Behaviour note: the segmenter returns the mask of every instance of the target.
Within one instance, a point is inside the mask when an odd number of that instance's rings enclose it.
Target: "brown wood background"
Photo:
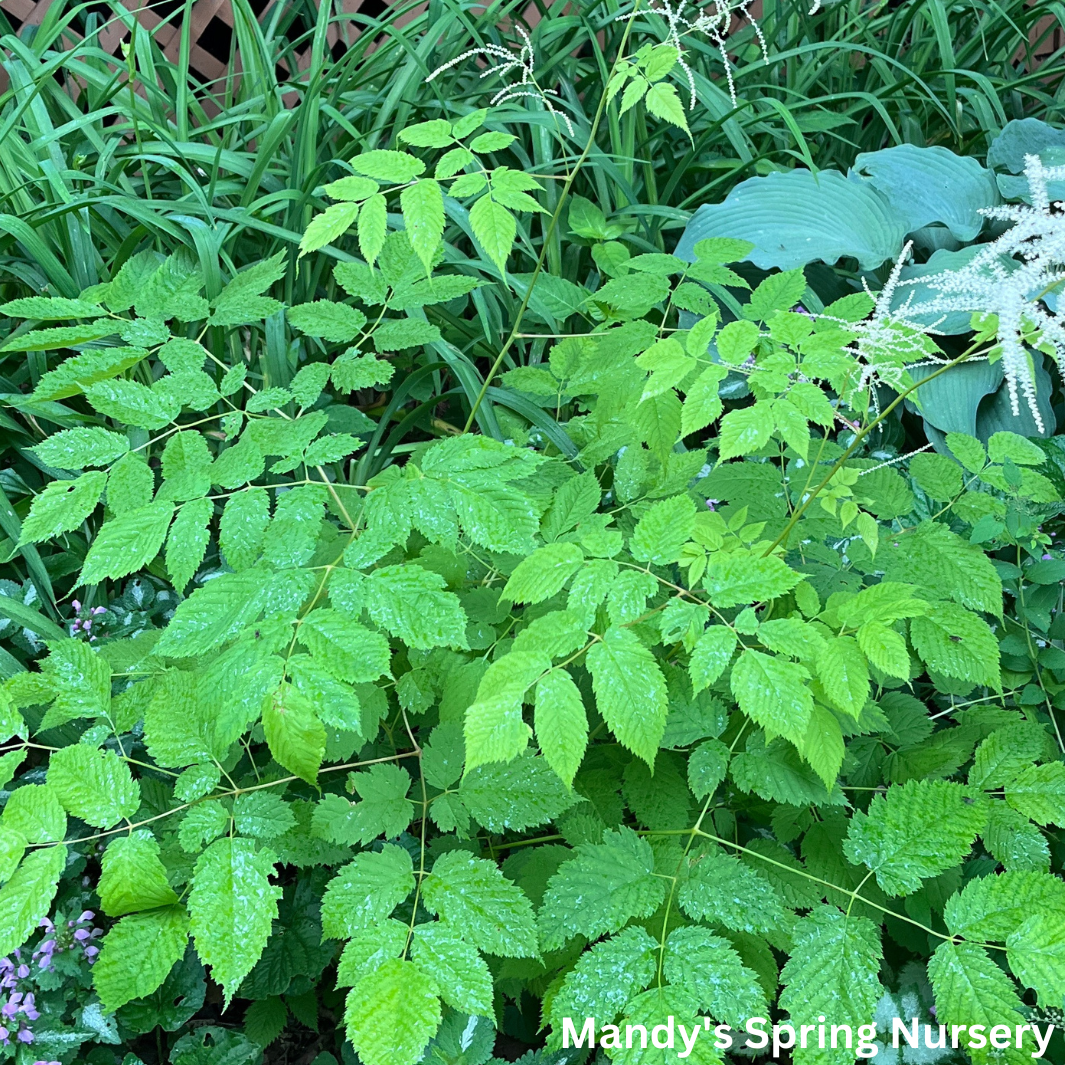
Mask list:
[[[212,82],[225,76],[229,68],[233,30],[233,15],[230,0],[195,0],[192,6],[190,64],[194,72],[205,82]],[[119,0],[146,30],[156,30],[156,39],[170,60],[177,62],[180,40],[180,9],[185,5],[179,0]],[[0,0],[0,9],[20,37],[27,27],[40,24],[52,0]],[[1035,42],[1052,29],[1038,46],[1034,59],[1037,64],[1065,45],[1065,32],[1060,21],[1046,17],[1033,29],[1031,40]],[[343,14],[361,13],[372,18],[380,17],[390,6],[387,0],[340,0]],[[330,26],[328,42],[334,51],[358,34],[357,23],[348,22]],[[102,46],[112,54],[118,54],[120,44],[128,32],[124,26],[114,23],[100,35]],[[271,0],[250,0],[252,8],[258,15]],[[757,18],[761,10],[761,0],[753,0],[750,13]],[[537,12],[535,6],[529,5],[530,25],[535,24]],[[1024,63],[1025,48],[1018,48],[1017,62]],[[302,62],[308,62],[306,52]]]

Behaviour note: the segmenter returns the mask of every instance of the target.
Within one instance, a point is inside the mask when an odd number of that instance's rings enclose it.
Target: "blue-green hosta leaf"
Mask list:
[[[875,189],[828,169],[815,174],[801,168],[760,177],[749,178],[733,188],[723,203],[701,206],[690,220],[675,250],[678,257],[692,261],[696,244],[705,238],[728,237],[752,242],[755,246],[745,257],[763,270],[777,267],[786,271],[819,260],[832,264],[844,257],[856,258],[864,269],[873,269],[886,261],[898,258],[907,232],[906,222]]]
[[[796,924],[792,933],[794,948],[781,974],[785,988],[780,997],[780,1007],[791,1015],[794,1023],[816,1021],[820,1015],[839,1017],[841,1023],[856,1025],[869,1023],[883,992],[878,976],[882,954],[879,929],[868,918],[851,914],[845,915],[833,906],[820,905]]]
[[[133,779],[128,765],[113,751],[96,749],[86,744],[74,744],[52,753],[49,763],[48,780],[68,812],[95,827],[108,828],[122,819],[132,817],[140,804],[140,785]]]
[[[631,927],[595,945],[579,959],[576,965],[566,976],[551,1005],[551,1020],[556,1037],[561,1035],[563,1018],[568,1018],[580,1029],[585,1017],[595,1017],[597,1026],[613,1022],[632,997],[648,985],[656,972],[658,945],[642,927]]]
[[[409,960],[391,960],[385,962],[374,972],[364,977],[348,995],[345,1017],[347,1035],[364,1065],[412,1065],[420,1060],[427,1045],[439,1026],[442,1014],[435,981]]]
[[[717,1020],[740,1028],[749,1017],[764,1015],[767,1007],[764,993],[754,972],[744,965],[731,943],[701,927],[693,926],[674,930],[667,940],[663,972],[670,983],[678,986],[698,1000],[700,1007]]]
[[[438,923],[420,925],[415,928],[412,940],[412,957],[420,971],[431,978],[445,1003],[467,1014],[492,1017],[493,989],[492,978],[487,965],[474,947],[464,941],[457,931]]]
[[[436,859],[430,874],[423,882],[423,902],[427,908],[482,951],[507,957],[536,957],[538,952],[532,904],[522,890],[504,876],[494,863],[474,857],[465,851],[452,851]]]
[[[274,871],[275,858],[266,851],[259,850],[253,840],[223,838],[212,843],[198,859],[188,900],[192,931],[199,956],[212,968],[212,976],[223,988],[227,1005],[243,979],[259,959],[269,937],[273,921],[277,918],[277,901],[282,893],[281,888],[270,883],[269,877]]]
[[[104,912],[114,918],[141,910],[148,910],[171,905],[179,900],[166,878],[166,870],[160,858],[160,846],[146,830],[138,830],[126,836],[119,836],[111,841],[101,860],[101,872],[97,888]]]
[[[936,875],[958,863],[967,855],[977,834],[984,828],[986,815],[984,802],[963,785],[945,781],[913,781],[893,786],[883,795],[875,795],[866,814],[856,811],[851,821],[844,849],[849,861],[864,864],[875,873],[879,885],[891,895],[905,895],[917,890],[922,880]]]
[[[688,878],[681,887],[678,896],[681,908],[693,918],[712,922],[733,930],[746,933],[763,933],[779,927],[785,922],[785,912],[782,900],[768,880],[733,857],[715,850],[698,857],[692,864]]]
[[[93,982],[103,1007],[110,1012],[118,1009],[134,999],[144,998],[154,993],[163,983],[173,967],[184,955],[188,939],[189,920],[183,907],[171,905],[150,912],[130,914],[114,925],[101,942],[99,955],[93,968]]]
[[[322,902],[322,920],[323,934],[328,937],[346,939],[385,920],[396,906],[408,896],[415,886],[412,859],[407,851],[393,844],[385,844],[379,852],[362,852],[340,870],[336,877],[328,883]]]
[[[661,670],[653,655],[640,642],[630,629],[613,626],[587,653],[588,667],[592,675],[597,707],[614,734],[623,745],[652,765],[664,731],[667,710],[666,687]]]
[[[615,831],[606,831],[601,844],[583,844],[576,848],[576,856],[564,863],[549,881],[539,916],[540,935],[545,950],[556,949],[579,933],[590,939],[620,930],[633,918],[649,917],[657,909],[665,895],[665,881],[654,875],[654,856],[649,844],[627,826]]]
[[[57,890],[60,876],[66,864],[67,849],[63,844],[36,850],[27,855],[11,877],[0,889],[0,955],[10,955],[12,951],[22,946],[48,912]]]
[[[944,224],[955,239],[965,242],[975,239],[985,223],[979,209],[995,206],[1000,200],[993,174],[971,157],[958,155],[941,146],[921,147],[910,144],[903,144],[873,152],[858,154],[853,170],[885,197],[893,210],[903,217],[908,233],[934,223]]]

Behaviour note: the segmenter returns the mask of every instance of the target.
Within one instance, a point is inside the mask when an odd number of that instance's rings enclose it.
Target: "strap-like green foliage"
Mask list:
[[[883,422],[857,361],[854,299],[814,319],[793,309],[809,290],[800,270],[768,277],[739,303],[746,282],[726,266],[750,250],[742,241],[705,240],[691,263],[655,252],[617,258],[588,205],[572,201],[572,232],[590,234],[609,281],[575,296],[592,326],[501,378],[530,421],[508,438],[444,428],[391,463],[380,461],[396,406],[377,424],[360,411],[412,348],[435,352],[429,373],[466,365],[423,311],[472,294],[483,282],[445,266],[445,216],[461,210],[489,268],[505,278],[520,213],[545,213],[536,179],[485,159],[512,141],[478,113],[408,128],[399,147],[367,150],[324,192],[336,202],[307,226],[300,251],[309,256],[354,229],[364,261],[336,264],[334,297],[286,308],[266,293],[285,269],[279,256],[210,287],[190,258],[142,252],[77,299],[32,297],[4,310],[51,325],[19,331],[5,349],[31,353],[77,349],[40,376],[30,402],[53,431],[32,448],[37,463],[55,476],[23,516],[12,549],[68,538],[78,592],[94,604],[133,573],[170,585],[167,621],[88,641],[89,626],[46,636],[36,668],[7,672],[0,712],[14,786],[0,819],[0,955],[28,943],[67,877],[86,877],[109,924],[92,977],[101,1006],[133,1031],[144,1002],[177,1001],[168,980],[202,962],[227,1006],[245,998],[249,1036],[270,1042],[321,979],[364,1065],[414,1065],[433,1040],[443,1062],[455,1031],[500,1023],[509,1001],[539,997],[549,1046],[559,1045],[563,1018],[653,1026],[672,1013],[734,1024],[775,1007],[796,1022],[869,1023],[902,949],[924,959],[942,1023],[1016,1024],[1025,994],[1058,1006],[1065,994],[1065,900],[1046,835],[1065,824],[1065,775],[1055,715],[1065,684],[1061,613],[1038,522],[1060,504],[1044,451],[1016,434],[947,437],[951,453],[886,459],[870,434]],[[240,351],[200,341],[283,315],[311,355],[284,386],[250,375]],[[678,57],[651,51],[610,91],[687,131],[676,92],[661,80]],[[611,1048],[617,1065],[662,1059]],[[703,1043],[691,1061],[718,1060]]]

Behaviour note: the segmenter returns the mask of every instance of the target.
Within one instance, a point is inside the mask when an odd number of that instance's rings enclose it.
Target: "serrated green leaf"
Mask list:
[[[52,539],[77,528],[94,510],[103,492],[106,482],[106,474],[98,471],[91,471],[83,474],[74,481],[54,481],[34,498],[29,514],[23,523],[19,540],[20,545]]]
[[[100,943],[100,953],[93,968],[93,982],[102,1005],[110,1012],[119,1009],[131,1000],[150,996],[163,984],[174,965],[183,957],[188,939],[189,920],[183,907],[172,905],[144,913],[136,913],[125,917],[112,927]]]
[[[326,742],[326,731],[314,710],[313,704],[292,686],[286,684],[281,687],[264,703],[262,713],[264,733],[271,753],[279,764],[310,784],[316,784],[318,770],[324,757]]]
[[[143,829],[127,835],[116,838],[108,846],[101,860],[101,872],[97,890],[105,913],[112,917],[118,917],[141,910],[148,910],[172,905],[179,900],[166,879],[166,871],[160,858],[159,844]]]
[[[48,912],[57,890],[60,877],[66,863],[67,849],[63,844],[33,851],[27,855],[11,877],[0,889],[0,955],[10,955],[12,951],[22,946]]]
[[[575,849],[575,856],[561,866],[548,883],[538,920],[543,945],[548,951],[558,948],[579,933],[590,939],[621,930],[631,919],[648,917],[658,908],[665,896],[666,886],[663,880],[654,876],[654,857],[649,843],[638,836],[631,828],[624,827],[616,831],[606,831],[601,844],[582,844]]]
[[[613,626],[587,653],[587,663],[592,676],[597,708],[619,741],[650,765],[654,763],[656,753],[665,728],[667,705],[665,682],[655,657],[642,645],[630,629]]]
[[[754,972],[744,965],[731,943],[701,927],[689,927],[673,930],[666,943],[663,972],[670,983],[678,986],[697,1000],[701,1008],[718,1021],[741,1027],[748,1018],[765,1015],[766,1007],[765,995]]]
[[[464,938],[485,952],[510,957],[536,957],[538,951],[532,906],[525,894],[491,862],[477,858],[464,851],[452,851],[436,859],[430,874],[423,882],[423,902],[429,911],[460,932]]]
[[[261,956],[277,914],[277,903],[282,890],[270,883],[269,877],[274,871],[275,859],[266,851],[259,850],[253,840],[223,838],[212,843],[198,859],[188,901],[192,932],[199,955],[211,968],[213,977],[223,988],[227,1006],[242,981]]]
[[[572,785],[573,779],[583,759],[588,742],[588,726],[587,715],[579,690],[568,673],[561,668],[544,675],[536,686],[534,725],[537,741],[549,765],[568,786]]]
[[[348,995],[345,1019],[347,1035],[364,1065],[412,1065],[420,1060],[427,1045],[439,1026],[441,1018],[441,1008],[434,981],[412,962],[403,960],[385,961],[375,972],[366,976]]]
[[[556,595],[584,561],[584,554],[578,545],[570,543],[555,543],[539,548],[518,564],[503,590],[503,597],[515,603],[539,603]]]
[[[883,795],[875,795],[866,814],[857,811],[851,821],[844,849],[849,861],[864,864],[875,873],[878,883],[888,894],[905,895],[917,890],[922,880],[940,873],[961,861],[969,851],[977,834],[984,827],[985,809],[964,786],[953,782],[912,780],[901,786],[893,786]]]
[[[96,584],[107,578],[114,579],[125,576],[144,567],[155,558],[163,544],[174,510],[173,503],[160,500],[112,519],[101,527],[90,547],[78,580],[78,586]]]
[[[49,761],[47,782],[55,791],[66,810],[88,824],[106,829],[135,813],[140,803],[140,785],[133,779],[128,765],[113,751],[95,749],[85,744],[75,744],[53,752]]]
[[[54,434],[31,449],[44,463],[60,469],[79,470],[91,466],[106,466],[129,451],[129,442],[127,438],[117,433],[98,427],[84,427],[64,430]]]
[[[439,923],[415,927],[412,942],[412,957],[421,972],[432,980],[439,994],[448,1005],[467,1014],[492,1017],[493,983],[488,967],[475,948],[463,941],[460,935]]]
[[[326,888],[322,903],[323,935],[335,938],[349,938],[384,921],[396,906],[406,898],[415,887],[412,859],[407,851],[394,844],[385,844],[379,852],[362,852],[342,868]]]

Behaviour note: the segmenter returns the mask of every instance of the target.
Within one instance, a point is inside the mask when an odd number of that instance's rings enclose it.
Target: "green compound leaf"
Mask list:
[[[105,466],[113,462],[129,451],[129,441],[125,436],[100,427],[68,429],[54,434],[31,449],[46,464],[60,469],[79,470],[91,466]]]
[[[45,487],[44,491],[34,498],[29,514],[22,526],[19,544],[35,543],[50,539],[75,529],[93,512],[103,492],[107,478],[105,473],[93,471],[82,475],[74,481],[55,481]]]
[[[465,631],[467,619],[456,595],[447,591],[444,578],[416,564],[385,566],[372,572],[366,584],[366,607],[373,621],[416,649],[429,649],[436,646],[466,647]]]
[[[686,494],[655,503],[640,519],[633,533],[630,546],[634,558],[639,561],[662,565],[667,565],[679,559],[683,544],[690,539],[695,525],[696,509],[694,501]]]
[[[439,1026],[442,1014],[434,980],[412,962],[397,959],[384,962],[376,971],[364,977],[348,995],[345,1020],[348,1037],[364,1065],[412,1065],[421,1060],[424,1050]]]
[[[223,988],[227,1005],[245,977],[259,960],[278,912],[277,901],[281,896],[281,888],[270,884],[269,877],[274,871],[275,859],[269,852],[260,850],[252,840],[227,838],[214,841],[198,859],[188,900],[192,932],[200,958],[211,967],[213,977]]]
[[[630,629],[613,626],[587,653],[587,664],[592,676],[597,708],[619,741],[651,766],[654,762],[659,743],[664,732],[667,711],[666,686],[659,664]]]
[[[88,824],[101,828],[109,828],[120,820],[131,817],[140,805],[140,786],[132,777],[129,767],[112,751],[95,749],[85,744],[76,744],[54,752],[49,762],[48,783],[55,791],[66,810]]]
[[[503,597],[514,603],[539,603],[556,595],[584,561],[583,551],[574,543],[555,543],[539,548],[518,564],[503,590]]]
[[[583,759],[588,743],[588,719],[580,692],[567,671],[558,669],[544,675],[536,685],[534,726],[537,740],[547,762],[567,786],[572,786],[573,779]]]
[[[742,711],[753,720],[767,729],[800,743],[805,736],[813,708],[813,699],[806,682],[809,678],[809,672],[800,665],[750,649],[742,653],[732,670],[730,685]]]
[[[796,1022],[816,1021],[819,1015],[840,1017],[840,1022],[853,1025],[869,1023],[883,992],[878,976],[882,954],[879,931],[872,921],[865,917],[844,914],[832,906],[822,904],[797,923],[792,933],[794,948],[781,974],[785,988],[780,997],[780,1005]]]
[[[7,955],[24,944],[47,913],[58,889],[59,879],[66,864],[67,848],[61,844],[33,851],[24,858],[21,864],[0,891],[0,955]]]
[[[731,943],[700,926],[674,930],[667,939],[663,973],[671,984],[677,985],[699,1002],[700,1007],[716,1020],[740,1027],[751,1017],[765,1015],[767,1007],[765,995],[754,972],[744,965]]]
[[[733,857],[715,850],[697,858],[691,867],[688,880],[680,887],[678,898],[682,909],[693,918],[712,922],[739,932],[760,933],[774,930],[784,923],[785,911],[779,895],[768,880]]]
[[[613,1022],[632,997],[647,986],[656,972],[658,944],[643,928],[633,927],[595,945],[580,957],[575,967],[567,974],[552,1003],[551,1020],[556,1033],[561,1033],[563,1019],[568,1018],[580,1028],[580,1018],[595,1017],[597,1026]]]
[[[412,957],[421,972],[430,977],[446,1004],[467,1014],[492,1017],[493,985],[489,968],[474,947],[464,941],[457,932],[437,923],[415,927],[412,943]]]
[[[1065,995],[1065,919],[1060,911],[1056,913],[1034,913],[1006,939],[1007,955],[1010,968],[1022,983],[1036,990],[1040,1003],[1055,1006]]]
[[[120,578],[144,567],[155,558],[163,544],[174,510],[174,504],[160,500],[141,508],[126,513],[104,524],[93,541],[78,579],[78,586],[96,584],[107,578]]]
[[[99,955],[93,968],[93,982],[102,1004],[108,1011],[115,1011],[132,1000],[152,995],[163,983],[173,967],[184,955],[188,939],[189,920],[182,906],[169,906],[144,913],[130,914],[114,925],[101,942]]]
[[[348,938],[383,921],[414,889],[413,862],[408,852],[393,844],[385,844],[379,852],[365,852],[358,855],[327,885],[322,904],[323,935],[336,938]]]
[[[875,796],[866,814],[855,811],[843,849],[851,862],[864,864],[875,873],[879,885],[891,895],[905,895],[917,890],[922,880],[940,873],[961,861],[968,853],[977,834],[985,825],[986,806],[963,785],[944,781],[910,781],[901,787],[892,787],[886,794]]]
[[[160,858],[160,846],[146,830],[138,830],[127,836],[121,836],[111,841],[101,860],[101,874],[97,889],[105,913],[114,918],[138,911],[170,906],[179,900],[166,878],[166,870]]]
[[[999,690],[1001,686],[998,643],[987,623],[970,611],[949,603],[934,603],[926,615],[912,619],[910,625],[911,640],[916,651],[931,669],[950,677]]]
[[[544,948],[550,950],[557,949],[574,936],[580,934],[590,939],[620,930],[630,919],[647,917],[654,913],[665,896],[665,882],[654,875],[654,856],[649,844],[627,826],[615,831],[606,831],[601,844],[583,844],[576,848],[576,856],[564,863],[548,883],[539,917],[540,932]]]
[[[478,948],[488,953],[517,958],[538,956],[535,921],[532,906],[527,896],[492,863],[455,850],[438,858],[423,883],[423,900],[426,907]]]
[[[1012,1027],[1024,1023],[1020,1010],[1022,1005],[1013,982],[982,946],[970,943],[945,941],[938,946],[928,964],[928,975],[934,991],[938,1022],[946,1024],[983,1025],[987,1028],[1002,1024]],[[974,1060],[981,1061],[993,1060],[987,1051],[972,1050]]]

